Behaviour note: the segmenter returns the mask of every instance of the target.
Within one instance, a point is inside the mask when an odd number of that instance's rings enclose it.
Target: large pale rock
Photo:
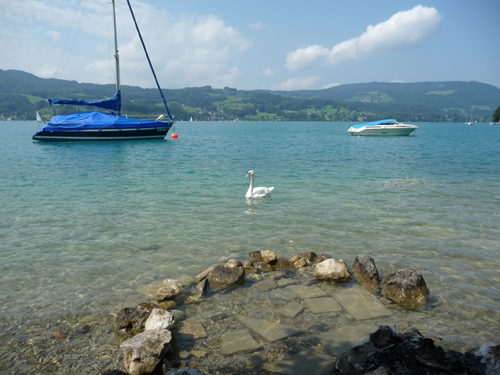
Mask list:
[[[313,274],[316,278],[323,281],[346,282],[351,281],[351,276],[349,272],[348,268],[345,262],[341,259],[337,260],[333,259],[328,259],[318,263],[314,270]]]
[[[381,283],[381,293],[387,298],[399,304],[408,309],[414,309],[419,307],[425,303],[429,291],[422,275],[413,269],[404,269],[395,271],[384,277]]]
[[[162,329],[151,329],[139,334],[124,342],[120,345],[123,355],[123,361],[126,371],[132,375],[142,375],[151,374],[169,350],[172,337],[170,331]]]
[[[164,329],[169,330],[173,327],[175,322],[173,313],[166,310],[156,308],[158,309],[153,309],[150,315],[145,324],[145,330],[158,329]]]
[[[355,276],[359,283],[369,290],[373,292],[378,291],[379,285],[379,274],[374,260],[372,256],[367,255],[367,256],[357,256],[352,267]]]
[[[242,267],[230,268],[219,265],[216,266],[208,273],[207,278],[212,289],[222,289],[228,286],[233,285],[239,285],[244,283],[245,277],[245,272]]]

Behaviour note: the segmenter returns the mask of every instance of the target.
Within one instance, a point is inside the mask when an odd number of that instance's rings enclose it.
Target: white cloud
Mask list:
[[[262,72],[264,75],[270,77],[268,76],[272,76],[276,73],[275,72],[273,69],[269,68],[268,68],[262,71]]]
[[[274,88],[277,90],[294,90],[307,89],[314,85],[319,79],[319,77],[317,76],[309,76],[305,77],[301,77],[293,78],[281,83]]]
[[[325,89],[333,87],[339,86],[342,84],[338,83],[333,83],[325,85],[321,88]]]
[[[330,49],[317,45],[302,48],[287,54],[287,67],[292,70],[318,65],[330,65],[350,60],[363,58],[373,53],[409,49],[420,45],[432,35],[438,32],[442,17],[434,7],[430,8],[419,5],[410,10],[398,12],[385,21],[374,26],[369,25],[364,33],[358,37],[339,43]]]

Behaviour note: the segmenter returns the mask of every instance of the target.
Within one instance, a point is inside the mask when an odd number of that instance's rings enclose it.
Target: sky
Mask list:
[[[348,0],[238,0],[130,0],[161,87],[170,89],[207,86],[215,88],[231,87],[240,90],[287,90],[320,89],[348,83],[386,82],[476,81],[500,87],[500,0]],[[115,82],[111,0],[0,0],[0,69],[22,70],[43,78],[55,78],[90,83],[106,84]],[[122,84],[150,88],[156,87],[125,0],[116,0],[119,56]]]

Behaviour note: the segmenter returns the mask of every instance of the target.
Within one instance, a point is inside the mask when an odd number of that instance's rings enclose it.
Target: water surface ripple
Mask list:
[[[421,124],[415,137],[352,137],[347,133],[350,123],[177,122],[178,140],[71,143],[36,143],[30,139],[37,126],[32,122],[0,122],[0,177],[0,290],[1,363],[7,363],[35,345],[30,339],[44,343],[62,321],[107,321],[120,309],[146,300],[140,288],[159,280],[195,275],[207,266],[234,258],[245,259],[250,251],[269,249],[286,258],[305,251],[328,254],[351,265],[357,255],[373,255],[382,275],[406,266],[422,272],[432,295],[421,313],[429,315],[428,325],[466,347],[500,338],[500,127],[484,125],[442,124]],[[256,172],[256,186],[276,186],[271,199],[247,201],[244,196],[250,181],[244,177],[250,168]],[[117,349],[116,343],[108,343],[111,329],[94,337]]]

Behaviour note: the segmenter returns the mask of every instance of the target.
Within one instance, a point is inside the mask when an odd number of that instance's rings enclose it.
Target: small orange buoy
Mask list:
[[[174,132],[174,133],[171,134],[171,138],[178,138],[178,134]]]

